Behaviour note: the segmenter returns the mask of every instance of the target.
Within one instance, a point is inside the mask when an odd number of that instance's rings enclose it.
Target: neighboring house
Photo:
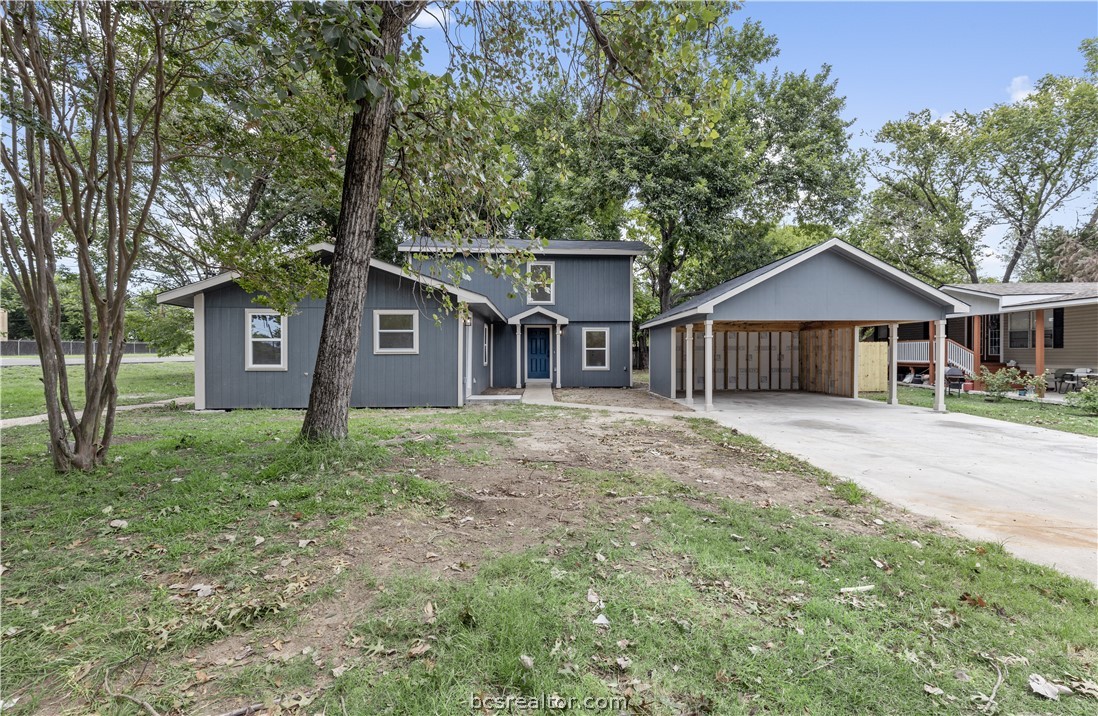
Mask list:
[[[1081,367],[1098,368],[1098,283],[986,283],[945,285],[942,291],[971,305],[970,314],[950,316],[947,320],[947,363],[976,374],[983,365],[994,371],[1012,362],[1022,370],[1036,375],[1060,369],[1071,370]],[[929,348],[934,329],[927,323],[901,325],[899,332],[899,364],[917,371],[929,369]]]
[[[492,387],[518,387],[537,381],[563,386],[628,386],[632,378],[629,363],[632,324],[632,262],[645,248],[643,244],[624,242],[551,242],[527,268],[541,279],[530,296],[518,293],[509,279],[489,276],[472,255],[453,259],[469,262],[473,275],[458,285],[433,278],[431,272],[441,274],[445,264],[431,247],[401,246],[421,273],[377,260],[372,260],[351,403],[353,407],[459,406]],[[238,274],[231,272],[160,294],[157,301],[195,309],[195,396],[197,409],[306,408],[324,314],[323,299],[303,299],[292,315],[279,315],[236,284]],[[468,309],[466,319],[446,309],[443,293]],[[467,253],[514,250],[515,243],[493,249],[476,242]],[[309,247],[324,261],[330,260],[332,245],[320,244]]]
[[[704,392],[706,409],[712,408],[715,391],[797,390],[852,397],[858,395],[858,347],[860,328],[889,324],[895,337],[901,324],[933,321],[943,324],[947,316],[965,312],[966,303],[920,281],[898,269],[838,239],[831,239],[728,281],[669,310],[640,327],[649,330],[649,362],[652,391],[668,397],[682,396],[692,404],[695,390]],[[944,382],[937,383],[935,407],[944,411]],[[896,364],[891,365],[890,403],[896,403],[895,384]]]

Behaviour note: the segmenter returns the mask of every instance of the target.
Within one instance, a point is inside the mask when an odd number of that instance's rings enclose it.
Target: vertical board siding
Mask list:
[[[853,346],[853,328],[836,328],[799,331],[799,342],[800,348],[798,359],[800,374],[799,378],[800,388],[807,391],[840,396],[853,397],[853,371],[854,367]]]
[[[484,366],[484,331],[488,323],[483,317],[477,314],[472,315],[472,378],[471,395],[481,395],[489,386],[489,366]],[[489,355],[489,363],[493,358],[490,350]]]
[[[593,322],[571,322],[564,329],[561,338],[561,373],[562,387],[627,387],[630,379],[632,347],[632,322],[591,321]],[[609,370],[583,370],[583,327],[602,328],[609,328]],[[555,351],[555,332],[552,336]]]
[[[419,290],[412,280],[373,269],[370,277],[351,399],[352,407],[454,406],[457,401],[457,318],[444,313],[438,300]],[[296,312],[287,319],[285,345],[288,352],[288,371],[244,371],[245,309],[263,307],[248,293],[234,283],[206,292],[206,352],[207,407],[214,409],[249,408],[305,408],[307,403],[323,319],[324,302],[310,298],[299,303]],[[414,309],[420,311],[418,355],[373,355],[373,309]]]
[[[650,391],[670,398],[672,394],[672,379],[670,375],[671,365],[671,345],[673,328],[665,327],[658,327],[651,330],[649,336],[649,359]]]

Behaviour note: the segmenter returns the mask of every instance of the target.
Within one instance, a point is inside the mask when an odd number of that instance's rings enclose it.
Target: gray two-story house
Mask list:
[[[452,249],[412,243],[401,244],[400,252],[409,259],[405,267],[372,260],[351,403],[353,407],[459,406],[492,388],[519,388],[538,381],[558,387],[625,387],[631,384],[632,292],[633,261],[647,250],[643,243],[618,241],[551,241],[537,248],[522,268],[535,279],[530,290],[516,289],[513,279],[493,276],[483,267],[484,254],[527,251],[527,241],[475,242],[454,257]],[[195,404],[197,409],[306,408],[324,313],[324,299],[304,299],[289,316],[269,308],[237,284],[238,274],[229,272],[158,295],[161,303],[193,308],[195,343]],[[334,247],[319,243],[310,248],[323,260],[328,260]],[[460,281],[450,280],[455,264],[465,264]]]

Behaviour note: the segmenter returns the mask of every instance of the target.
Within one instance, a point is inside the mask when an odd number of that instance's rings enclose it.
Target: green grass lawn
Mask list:
[[[1098,436],[1098,417],[1088,415],[1070,406],[1048,402],[1041,403],[1009,399],[993,402],[987,401],[984,395],[964,394],[946,396],[947,410],[1028,425],[1036,426],[1091,436]],[[933,407],[933,390],[906,386],[898,386],[898,397],[901,404],[928,408]],[[859,397],[881,401],[887,400],[887,394],[882,392],[862,392]]]
[[[1089,584],[1011,557],[1000,546],[946,537],[899,518],[873,521],[873,505],[810,500],[788,505],[742,500],[697,487],[708,465],[742,465],[752,481],[800,480],[817,491],[828,475],[703,420],[661,422],[700,453],[680,466],[683,476],[647,475],[604,460],[598,445],[619,443],[652,423],[632,418],[614,424],[598,412],[508,405],[462,410],[355,411],[346,444],[308,448],[295,442],[301,411],[244,411],[207,415],[164,409],[120,414],[110,462],[90,475],[52,475],[40,425],[6,430],[2,434],[3,632],[1,699],[22,696],[12,713],[56,713],[71,707],[122,716],[143,713],[131,703],[109,703],[103,681],[151,702],[160,713],[218,713],[252,702],[308,703],[301,713],[470,713],[470,697],[537,696],[625,698],[628,712],[650,714],[849,714],[976,713],[994,691],[997,713],[1093,714],[1096,701],[1078,693],[1049,702],[1029,692],[1027,676],[1098,681],[1098,590]],[[544,492],[563,496],[572,511],[527,544],[505,545],[506,519],[489,500],[467,519],[462,475],[544,473]],[[524,437],[548,422],[595,446],[566,465],[538,462]],[[331,613],[349,624],[336,641],[346,654],[336,662],[319,657],[314,647],[282,647],[290,632],[312,634]],[[476,564],[431,565],[431,553],[488,542]],[[377,565],[405,548],[412,564],[384,574]],[[196,708],[203,688],[217,691],[218,708]],[[214,650],[209,663],[186,660]],[[494,520],[501,532],[478,531]]]
[[[167,362],[163,363],[123,363],[119,370],[119,396],[118,401],[119,405],[138,404],[178,397],[191,396],[194,391],[194,368],[191,362]],[[46,411],[40,366],[7,366],[0,368],[0,417],[9,418],[42,414]],[[69,385],[73,399],[78,408],[83,402],[84,387],[83,378],[85,369],[81,366],[68,366]]]

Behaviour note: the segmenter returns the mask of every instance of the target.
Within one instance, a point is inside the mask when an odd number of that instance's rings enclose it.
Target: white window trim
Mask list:
[[[555,261],[531,261],[527,263],[527,279],[529,280],[531,273],[531,269],[536,266],[546,266],[550,267],[550,281],[548,285],[549,293],[549,300],[543,301],[534,300],[528,292],[527,297],[527,305],[555,305],[555,286],[556,282],[555,273]]]
[[[489,326],[486,322],[483,326],[483,366],[486,367],[489,365],[489,351],[490,347]]]
[[[373,353],[380,355],[411,355],[419,353],[419,311],[414,309],[378,309],[373,311]],[[380,330],[380,317],[386,315],[411,315],[413,319],[412,327],[413,341],[413,348],[380,348],[380,334],[384,331]],[[404,333],[408,331],[385,331],[383,332]]]
[[[288,371],[288,316],[270,308],[257,308],[255,309],[245,309],[245,371]],[[281,335],[279,339],[252,339],[251,330],[252,317],[257,315],[278,315],[280,319],[280,331]],[[278,340],[280,344],[280,364],[267,364],[257,365],[253,363],[253,340],[260,340],[269,341]]]
[[[610,331],[609,327],[584,327],[582,330],[582,341],[581,345],[582,357],[582,370],[587,371],[610,371]],[[605,334],[605,348],[601,349],[595,348],[588,349],[586,339],[589,332],[601,332]],[[587,350],[603,350],[606,357],[605,366],[588,366],[587,361]]]

